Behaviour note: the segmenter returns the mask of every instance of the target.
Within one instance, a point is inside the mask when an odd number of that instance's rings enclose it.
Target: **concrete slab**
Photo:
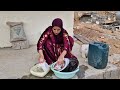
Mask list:
[[[0,75],[0,78],[6,79],[7,78],[11,78],[13,79],[20,78],[24,75],[28,75],[29,73],[30,66],[31,68],[37,61],[37,55],[38,57],[36,50],[36,46],[33,46],[28,49],[18,50],[14,50],[10,48],[8,48],[0,49],[0,73],[2,73],[5,75]]]
[[[11,48],[6,48],[0,49],[0,79],[15,79],[22,78],[24,76],[29,76],[30,74],[29,69],[30,71],[30,69],[34,64],[38,63],[38,55],[36,48],[37,50],[36,45],[34,45],[27,49],[19,50],[14,50]],[[87,69],[85,70],[80,67],[80,72],[77,73],[77,77],[74,78],[83,79],[116,79],[120,78],[120,71],[119,67],[116,66],[109,63],[108,64],[106,68],[104,69],[96,69],[89,65],[88,64],[87,59],[85,59],[81,57],[80,48],[81,48],[79,44],[75,43],[73,47],[73,49],[72,53],[78,58],[80,66],[83,65],[87,67]],[[31,78],[29,77],[25,77],[29,79],[33,79],[34,79],[31,75]],[[52,78],[54,79],[57,77]],[[36,78],[39,79],[41,78]]]
[[[52,79],[61,79],[59,78],[53,74],[52,77]],[[78,76],[76,75],[71,78],[72,79],[78,79]]]

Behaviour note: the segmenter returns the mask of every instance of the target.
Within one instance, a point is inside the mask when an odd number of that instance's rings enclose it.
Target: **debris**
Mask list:
[[[74,26],[75,27],[77,28],[74,28],[74,38],[75,37],[81,42],[84,44],[86,44],[90,42],[98,41],[103,42],[109,44],[110,48],[110,50],[109,54],[111,55],[115,53],[118,54],[120,54],[120,21],[117,17],[116,19],[116,12],[114,11],[85,11],[87,12],[83,11],[78,11],[75,13],[79,13],[80,14],[76,16],[80,19],[77,20],[80,22],[76,22],[76,20]]]

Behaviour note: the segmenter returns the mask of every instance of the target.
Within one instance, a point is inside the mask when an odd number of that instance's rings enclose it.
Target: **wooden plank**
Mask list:
[[[85,26],[85,28],[92,30],[98,31],[100,33],[104,33],[104,32],[98,29],[96,29],[89,27]]]
[[[74,35],[75,38],[85,44],[87,44],[91,42],[92,41],[87,38],[81,35]]]

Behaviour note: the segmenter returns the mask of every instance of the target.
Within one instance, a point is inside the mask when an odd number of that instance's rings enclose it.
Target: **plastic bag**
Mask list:
[[[39,63],[39,66],[45,71],[46,71],[50,68],[48,64],[45,62],[41,63]]]

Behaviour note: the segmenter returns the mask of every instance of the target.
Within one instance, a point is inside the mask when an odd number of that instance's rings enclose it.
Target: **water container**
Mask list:
[[[89,44],[88,57],[88,64],[92,66],[97,69],[104,69],[107,65],[108,62],[109,48],[108,44],[107,44],[100,42],[94,42]]]

